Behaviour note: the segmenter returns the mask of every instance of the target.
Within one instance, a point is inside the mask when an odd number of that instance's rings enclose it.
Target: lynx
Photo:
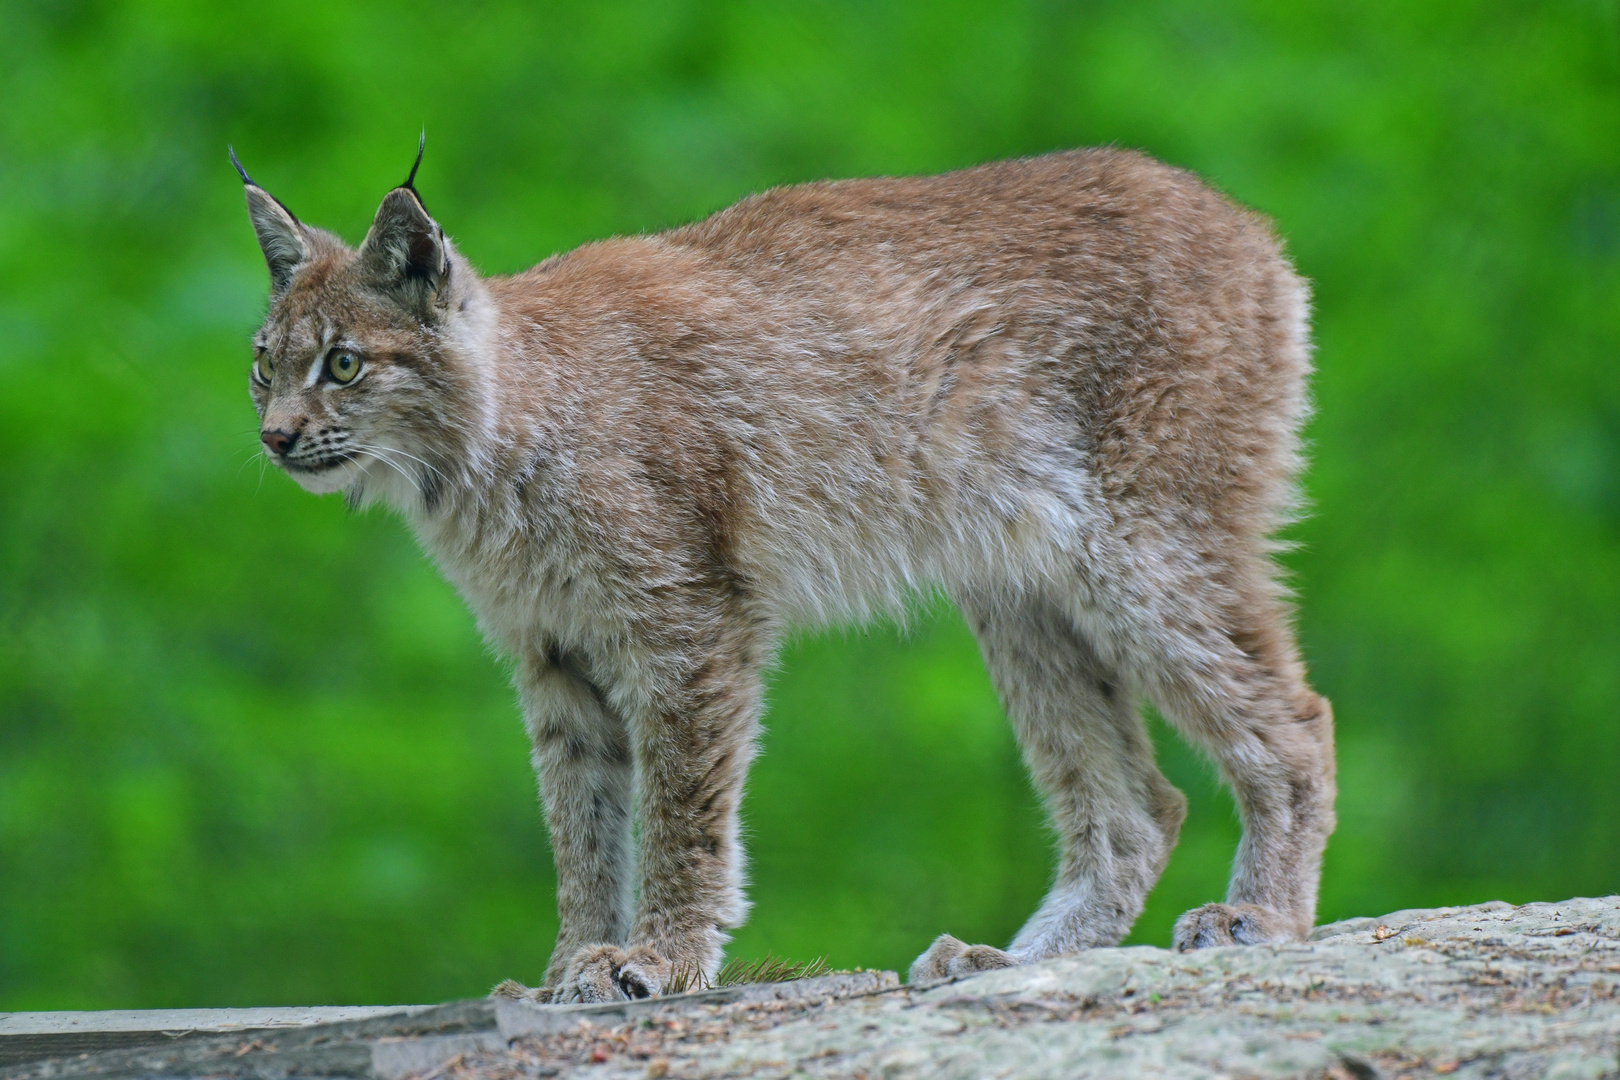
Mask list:
[[[556,862],[560,930],[539,997],[560,1002],[645,997],[717,973],[728,934],[746,915],[737,809],[762,718],[762,677],[786,628],[853,622],[902,607],[920,591],[942,590],[972,628],[1061,848],[1051,892],[1005,950],[941,936],[910,967],[913,981],[954,977],[1120,942],[1166,864],[1186,803],[1158,770],[1138,706],[1146,699],[1213,759],[1235,792],[1243,827],[1225,901],[1188,911],[1173,927],[1175,948],[1301,940],[1312,925],[1335,788],[1331,709],[1307,684],[1270,538],[1294,514],[1309,361],[1307,293],[1266,223],[1182,172],[1130,151],[1093,149],[997,163],[939,176],[818,182],[766,191],[696,223],[654,235],[592,243],[510,277],[481,277],[428,213],[411,176],[386,195],[359,249],[300,221],[237,166],[270,279],[269,313],[254,340],[250,387],[268,457],[306,490],[394,508],[470,606],[485,637],[511,659]]]

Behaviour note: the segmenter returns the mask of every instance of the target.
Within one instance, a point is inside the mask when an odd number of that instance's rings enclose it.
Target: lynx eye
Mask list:
[[[329,356],[327,366],[330,377],[337,383],[345,384],[353,380],[360,370],[360,360],[351,352],[344,350],[336,350]]]
[[[256,379],[262,384],[268,386],[273,376],[274,365],[268,353],[263,353],[256,360],[253,372]]]

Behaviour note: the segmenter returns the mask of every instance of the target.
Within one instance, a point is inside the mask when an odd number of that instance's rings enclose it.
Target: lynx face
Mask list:
[[[255,338],[249,390],[261,422],[261,439],[267,456],[310,493],[344,492],[360,499],[368,486],[429,496],[437,472],[428,443],[443,424],[448,376],[440,344],[452,316],[451,255],[447,242],[408,183],[387,195],[360,249],[349,248],[329,233],[303,225],[274,198],[247,180],[248,208],[271,272],[271,299],[266,321]]]
[[[406,467],[423,453],[420,434],[431,413],[439,383],[429,330],[386,292],[368,284],[356,254],[344,250],[294,274],[287,293],[277,299],[254,342],[254,361],[249,378],[250,392],[261,421],[261,436],[267,455],[305,489],[318,494],[347,490],[371,471],[400,471],[413,484],[417,476]]]

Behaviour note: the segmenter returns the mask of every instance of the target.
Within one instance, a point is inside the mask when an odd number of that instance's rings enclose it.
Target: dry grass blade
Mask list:
[[[795,962],[768,954],[753,961],[734,959],[727,962],[716,976],[715,985],[724,986],[751,983],[763,983],[784,982],[827,974],[830,970],[825,957],[818,957],[806,962]]]
[[[791,961],[768,953],[758,959],[747,961],[737,958],[728,961],[712,980],[705,978],[697,968],[685,965],[674,968],[663,991],[665,995],[676,994],[735,985],[784,982],[823,975],[831,971],[825,957],[818,957],[808,961]]]
[[[662,992],[665,995],[678,994],[710,988],[710,984],[695,966],[682,964],[673,968]]]

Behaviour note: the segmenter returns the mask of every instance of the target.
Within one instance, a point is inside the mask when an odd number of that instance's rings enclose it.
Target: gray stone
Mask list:
[[[479,1033],[419,1037],[381,1038],[370,1044],[370,1075],[380,1080],[398,1080],[410,1076],[420,1076],[480,1053],[504,1052],[508,1044],[497,1030]]]
[[[373,1077],[375,1047],[397,1042],[497,1032],[493,1003],[485,999],[435,1006],[387,1009],[355,1019],[267,1029],[225,1028],[210,1032],[194,1032],[158,1043],[53,1056],[0,1067],[2,1080],[51,1080],[70,1077],[95,1077],[113,1080],[142,1077],[184,1077],[223,1076],[277,1080],[291,1075]],[[384,1050],[384,1064],[390,1066],[400,1058]],[[148,1014],[167,1024],[172,1012]],[[8,1036],[0,1036],[0,1054],[8,1050]]]
[[[655,1015],[575,1018],[573,1029],[517,1037],[503,1053],[458,1062],[454,1076],[583,1075],[609,1080],[625,1077],[835,1077],[900,1078],[1249,1077],[1589,1077],[1620,1076],[1620,897],[1553,904],[1505,905],[1403,912],[1322,927],[1307,944],[1218,949],[1184,955],[1147,947],[1108,949],[932,986],[877,990],[830,1001],[693,1003]]]
[[[165,1044],[200,1035],[252,1032],[335,1023],[411,1011],[411,1007],[368,1006],[364,1007],[325,1007],[34,1012],[0,1013],[0,1067],[47,1057],[65,1057],[111,1049]]]
[[[55,1078],[369,1076],[385,1080],[505,1080],[576,1075],[594,1078],[854,1077],[868,1080],[1119,1077],[1310,1077],[1346,1080],[1379,1077],[1620,1078],[1620,897],[1518,906],[1503,904],[1404,912],[1322,926],[1307,943],[1174,953],[1147,947],[1110,949],[928,986],[900,987],[892,973],[848,973],[784,984],[732,987],[654,1000],[590,1006],[537,1006],[509,1000],[482,1000],[273,1031],[196,1036],[173,1047],[112,1050],[0,1069],[0,1080],[51,1080]]]

